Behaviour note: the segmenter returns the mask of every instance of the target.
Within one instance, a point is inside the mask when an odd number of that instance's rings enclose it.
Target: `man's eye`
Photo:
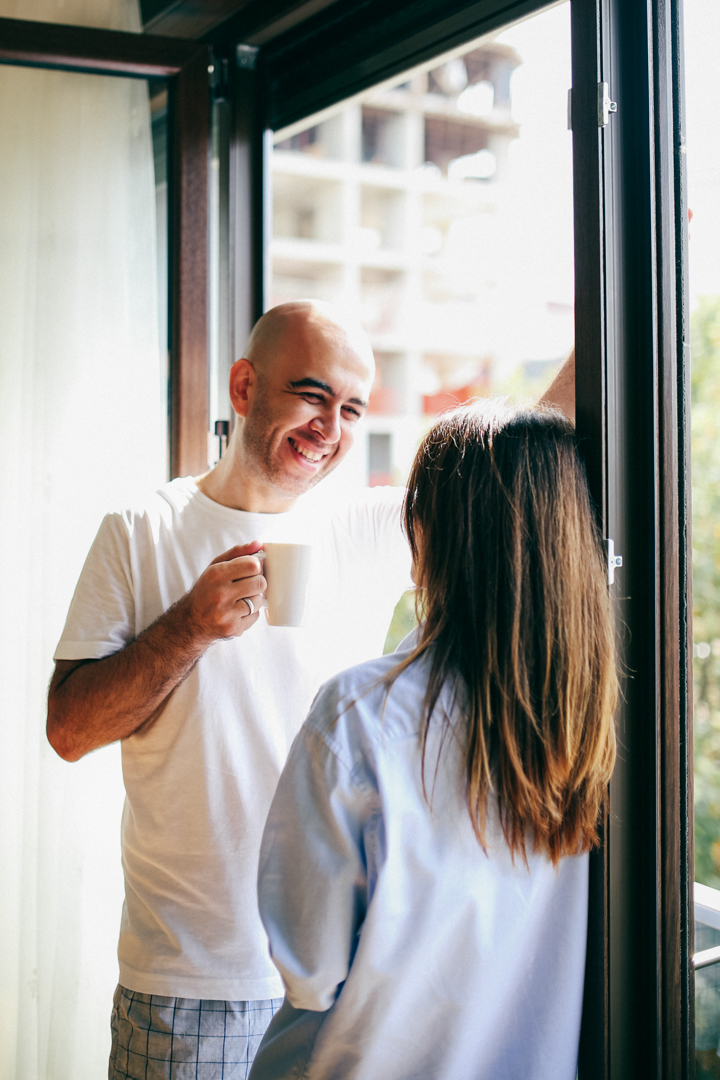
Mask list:
[[[343,411],[352,419],[359,419],[361,414],[357,410],[350,406],[344,406]]]
[[[302,396],[308,403],[313,404],[320,404],[324,403],[324,399],[321,395],[310,393],[304,393]]]

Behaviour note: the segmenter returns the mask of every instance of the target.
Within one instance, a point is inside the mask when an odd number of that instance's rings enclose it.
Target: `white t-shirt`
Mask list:
[[[444,690],[438,708],[448,710],[456,733],[442,738],[440,723],[431,725],[426,748],[426,799],[422,784],[420,727],[429,669],[428,655],[410,666],[396,681],[388,698],[379,682],[402,657],[405,642],[398,652],[343,673],[323,687],[293,746],[273,800],[260,851],[259,908],[286,991],[286,1001],[271,1022],[252,1068],[250,1080],[271,1080],[299,1076],[315,1080],[576,1080],[586,947],[588,856],[564,858],[555,869],[547,857],[528,850],[528,865],[511,857],[491,804],[487,854],[478,845],[466,807],[463,778],[463,719]]]
[[[102,658],[115,653],[184,595],[214,558],[235,545],[257,540],[313,543],[313,561],[304,628],[269,627],[263,615],[243,637],[215,642],[171,695],[161,716],[147,730],[121,741],[126,800],[121,828],[126,890],[119,947],[120,983],[129,989],[159,995],[228,1000],[280,997],[283,986],[271,962],[257,909],[256,884],[260,838],[275,787],[291,743],[321,683],[342,668],[381,652],[395,603],[409,582],[409,550],[400,528],[402,489],[372,488],[342,507],[328,508],[313,492],[301,498],[291,512],[273,515],[249,513],[224,507],[203,495],[190,478],[165,484],[141,509],[109,514],[104,520],[82,571],[55,659]]]

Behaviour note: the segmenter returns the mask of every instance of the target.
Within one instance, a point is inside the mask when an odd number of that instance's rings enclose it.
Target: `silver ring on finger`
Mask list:
[[[252,615],[255,611],[255,607],[251,599],[247,597],[241,598],[248,606],[249,610],[249,614]]]

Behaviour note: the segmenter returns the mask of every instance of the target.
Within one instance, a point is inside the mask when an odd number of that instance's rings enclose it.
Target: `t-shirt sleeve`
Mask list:
[[[54,654],[54,660],[102,659],[119,651],[135,636],[135,606],[129,545],[128,524],[120,513],[105,516],[88,554],[75,590],[62,635]]]

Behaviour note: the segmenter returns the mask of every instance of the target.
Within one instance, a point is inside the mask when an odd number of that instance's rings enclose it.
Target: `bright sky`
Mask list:
[[[567,100],[571,79],[570,6],[567,2],[504,31],[498,40],[514,47],[522,59],[511,80],[512,115],[520,126],[520,137],[511,143],[507,185],[500,201],[499,234],[502,239],[500,259],[506,264],[500,275],[506,286],[505,294],[498,297],[498,314],[503,327],[502,346],[497,355],[506,362],[561,358],[572,346],[574,281],[572,167],[572,137],[567,125]],[[566,314],[551,314],[547,304],[563,308]]]
[[[720,3],[716,0],[685,0],[685,44],[688,198],[693,217],[690,226],[690,285],[691,307],[695,306],[700,295],[720,295],[720,61]]]
[[[567,125],[567,100],[571,79],[570,3],[564,4],[523,22],[501,34],[497,40],[515,47],[523,61],[513,74],[511,88],[513,118],[520,124],[520,138],[512,143],[510,152],[512,200],[522,241],[514,253],[523,251],[525,265],[532,275],[544,279],[543,291],[549,299],[573,304],[572,137]]]
[[[525,277],[542,265],[546,293],[561,301],[572,296],[571,140],[565,124],[566,97],[571,78],[569,8],[567,3],[520,24],[503,33],[499,39],[516,47],[524,62],[514,75],[512,85],[513,113],[521,126],[521,137],[512,146],[514,199],[519,227],[524,237]],[[685,58],[688,194],[693,217],[690,227],[690,291],[692,308],[701,295],[720,295],[720,0],[685,0]]]

